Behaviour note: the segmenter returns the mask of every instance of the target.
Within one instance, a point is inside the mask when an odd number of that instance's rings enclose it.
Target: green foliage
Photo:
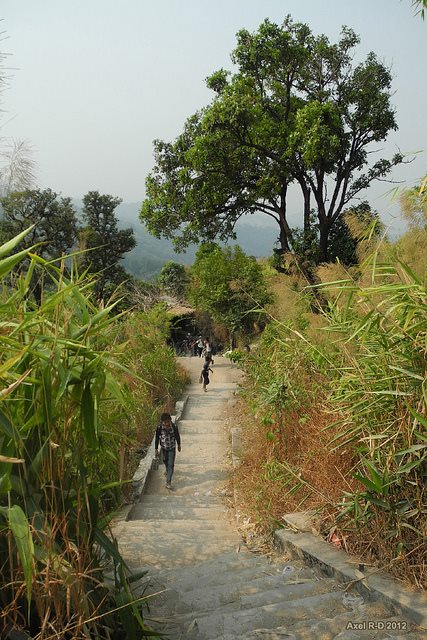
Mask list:
[[[162,268],[159,275],[159,281],[165,290],[179,299],[185,297],[186,292],[189,281],[189,277],[186,269],[184,265],[176,263],[172,261],[168,261]]]
[[[425,12],[427,8],[427,0],[412,0],[412,6],[416,8],[417,9],[416,14],[416,15],[420,15],[423,20],[424,20],[425,16]]]
[[[117,545],[104,530],[111,508],[115,506],[124,471],[119,466],[120,453],[137,435],[129,426],[139,393],[150,422],[161,398],[170,397],[182,388],[183,381],[174,368],[174,356],[164,345],[168,327],[164,312],[144,317],[139,324],[112,315],[114,305],[99,308],[91,299],[89,286],[75,275],[70,278],[39,256],[31,257],[28,271],[11,283],[8,276],[18,261],[30,256],[29,250],[10,255],[22,237],[17,237],[0,248],[0,272],[3,283],[0,300],[0,376],[2,384],[0,416],[0,561],[2,580],[0,595],[2,628],[12,625],[42,639],[51,635],[52,628],[62,637],[105,639],[126,637],[141,638],[147,632],[141,615],[143,603],[132,596],[129,571],[117,550]],[[34,304],[28,295],[32,273],[36,265],[43,273],[44,289],[40,304]],[[130,607],[133,623],[124,610],[119,614],[110,612],[122,604]],[[143,358],[148,355],[157,358],[158,370]]]
[[[191,270],[192,281],[189,293],[190,299],[196,307],[209,313],[214,320],[226,327],[232,339],[239,335],[251,334],[255,322],[263,321],[265,317],[264,305],[271,301],[271,296],[268,291],[261,267],[254,258],[246,256],[239,246],[223,249],[214,244],[206,244],[201,246],[196,256],[195,262]]]
[[[38,189],[11,193],[0,200],[2,212],[2,219],[0,223],[0,238],[4,241],[14,237],[33,225],[22,242],[23,248],[39,244],[38,255],[47,259],[58,258],[67,253],[77,244],[77,217],[70,198],[59,198],[58,194],[49,189],[42,191]]]
[[[358,252],[361,243],[368,239],[377,241],[384,229],[384,225],[380,222],[378,212],[373,210],[368,202],[364,201],[357,205],[352,207],[344,211],[343,214],[332,229],[329,238],[328,258],[332,261],[338,261],[347,266],[355,265],[361,262],[361,257]]]
[[[315,201],[317,221],[320,231],[317,252],[318,260],[326,261],[330,233],[350,201],[374,180],[385,177],[393,166],[403,161],[400,153],[390,160],[382,159],[369,166],[370,144],[386,139],[389,131],[397,127],[391,103],[391,73],[371,52],[360,65],[353,66],[354,49],[360,39],[350,28],[343,28],[340,40],[332,45],[324,35],[314,36],[307,25],[295,23],[288,16],[280,27],[266,19],[255,33],[243,29],[237,35],[237,45],[231,57],[237,71],[231,74],[221,68],[207,79],[207,85],[216,93],[211,103],[186,121],[182,134],[171,143],[155,141],[155,168],[146,181],[146,198],[141,207],[141,218],[151,233],[175,239],[176,246],[182,248],[193,242],[233,239],[237,220],[244,215],[261,211],[277,222],[281,252],[293,248],[293,234],[287,221],[286,199],[289,185],[296,182],[300,187],[303,201],[304,233],[310,233],[311,198]],[[327,194],[325,187],[327,180],[333,184],[332,192]]]
[[[83,246],[87,251],[83,257],[83,265],[91,274],[96,274],[95,293],[101,299],[108,299],[116,287],[128,277],[120,262],[124,255],[136,246],[132,228],[119,230],[117,224],[117,218],[114,212],[122,200],[109,195],[101,195],[96,191],[90,191],[83,197],[83,217],[87,225],[81,235]]]

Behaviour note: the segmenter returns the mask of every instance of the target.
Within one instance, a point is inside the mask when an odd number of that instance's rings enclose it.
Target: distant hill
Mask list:
[[[188,248],[185,253],[176,253],[171,242],[167,240],[155,238],[148,233],[145,227],[139,220],[140,203],[122,203],[116,210],[120,228],[133,228],[137,244],[136,248],[127,254],[123,261],[125,268],[136,277],[147,280],[154,278],[160,271],[162,267],[167,261],[172,260],[178,263],[187,265],[192,264],[198,247],[194,244]],[[263,215],[248,217],[241,220],[236,227],[237,239],[229,244],[239,244],[247,254],[257,257],[271,256],[278,233],[278,229],[272,223],[268,224]]]

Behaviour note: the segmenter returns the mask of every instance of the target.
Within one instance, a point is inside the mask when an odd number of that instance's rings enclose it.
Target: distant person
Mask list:
[[[200,357],[202,357],[202,353],[204,348],[204,344],[202,336],[199,335],[199,336],[196,342],[197,355]]]
[[[205,362],[202,369],[201,374],[203,386],[203,390],[207,393],[207,386],[210,382],[209,377],[209,372],[213,373],[213,372],[209,365],[209,361],[205,361]]]
[[[205,360],[209,362],[209,363],[213,365],[214,363],[212,355],[212,347],[208,338],[205,341],[204,346],[204,350]]]
[[[160,423],[156,430],[155,439],[155,447],[156,457],[159,457],[159,443],[162,452],[163,462],[165,466],[166,486],[167,489],[172,489],[172,478],[174,470],[174,465],[177,446],[179,453],[181,450],[181,440],[178,426],[172,420],[170,413],[162,413],[160,419]]]

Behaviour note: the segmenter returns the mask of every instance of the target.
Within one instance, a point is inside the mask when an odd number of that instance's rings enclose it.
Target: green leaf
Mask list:
[[[0,430],[4,432],[11,440],[17,443],[21,442],[21,438],[20,434],[13,425],[4,413],[0,409]]]
[[[121,300],[117,300],[117,301],[103,309],[90,318],[89,322],[71,335],[72,339],[76,340],[90,330],[96,327],[100,324],[103,319],[109,316],[111,310],[119,304]],[[109,319],[111,321],[113,320]]]
[[[0,246],[0,259],[11,252],[21,241],[34,227],[32,224],[31,226],[7,242]]]
[[[400,456],[401,456],[421,450],[427,448],[427,444],[415,444],[408,448],[403,450],[398,451],[395,455]]]
[[[122,565],[130,574],[131,570],[119,552],[117,543],[115,539],[111,540],[102,530],[97,527],[94,533],[94,539],[104,551],[117,565]]]
[[[7,258],[0,260],[0,278],[4,277],[24,258],[28,255],[29,249],[22,251]]]
[[[81,409],[85,435],[88,446],[93,449],[97,447],[98,442],[96,426],[95,406],[92,394],[90,383],[86,383],[82,394]]]
[[[412,469],[419,468],[417,467],[422,468],[423,463],[423,459],[415,459],[417,460],[408,463],[398,468],[399,469],[395,472],[398,474],[409,473]]]
[[[4,495],[11,491],[12,487],[11,483],[10,476],[7,472],[0,477],[0,495]]]
[[[412,371],[395,366],[391,365],[388,365],[390,369],[398,371],[410,377],[418,380],[422,382],[424,381],[424,377],[419,375]]]
[[[412,416],[421,424],[426,428],[427,428],[427,418],[424,416],[420,414],[412,408],[410,407],[408,407],[409,410]]]
[[[0,507],[1,512],[6,516],[10,528],[13,534],[18,553],[24,573],[25,579],[28,603],[30,603],[33,572],[34,546],[32,537],[28,522],[25,514],[17,504],[9,508]]]
[[[360,474],[354,474],[354,478],[358,480],[371,491],[378,494],[378,490],[376,485],[373,481],[366,477]]]

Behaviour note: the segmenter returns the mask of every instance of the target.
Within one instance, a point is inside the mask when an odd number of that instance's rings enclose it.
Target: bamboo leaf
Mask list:
[[[111,540],[102,530],[97,527],[94,533],[94,538],[99,545],[110,558],[118,565],[122,565],[126,570],[130,572],[130,568],[129,567],[119,552],[117,543],[115,539]]]
[[[400,260],[398,260],[398,262],[402,269],[409,275],[413,282],[417,284],[422,286],[422,281],[416,275],[408,265]]]
[[[409,406],[408,407],[408,408],[412,416],[422,425],[426,428],[427,428],[427,418],[419,413]]]
[[[21,241],[34,227],[32,224],[31,226],[7,242],[0,246],[0,259],[9,254]]]
[[[24,573],[28,603],[30,603],[31,597],[31,591],[33,572],[34,544],[28,522],[24,512],[17,504],[9,508],[0,507],[1,512],[5,515],[11,530],[13,534],[18,553]]]
[[[422,468],[423,463],[423,459],[415,459],[417,460],[408,463],[398,468],[396,472],[397,474],[401,474],[408,473],[413,469],[417,468],[418,467]]]
[[[117,301],[103,309],[96,314],[90,318],[89,322],[82,327],[77,331],[72,334],[72,339],[76,340],[90,330],[100,324],[100,322],[110,314],[111,310],[119,304],[120,300]],[[112,321],[112,319],[109,320]]]
[[[29,251],[28,249],[22,251],[7,258],[3,258],[0,262],[0,278],[2,278],[8,274],[20,261],[28,255]]]
[[[4,432],[9,439],[15,442],[20,442],[21,438],[20,434],[9,420],[4,413],[0,409],[0,430]]]
[[[404,450],[400,450],[395,454],[401,456],[411,453],[422,450],[427,448],[427,444],[416,444]]]
[[[97,445],[97,437],[95,421],[95,408],[90,383],[86,383],[82,395],[81,407],[84,429],[86,440],[90,448],[94,449]]]
[[[354,474],[354,478],[358,480],[371,491],[378,494],[378,490],[376,484],[371,480],[367,478],[367,477],[357,473],[358,474]]]

